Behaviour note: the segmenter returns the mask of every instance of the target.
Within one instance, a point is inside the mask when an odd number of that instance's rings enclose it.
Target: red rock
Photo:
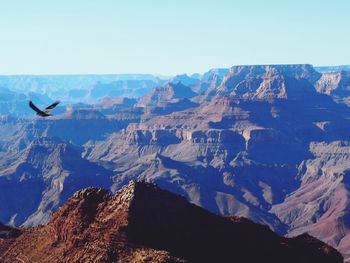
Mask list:
[[[185,198],[173,194],[160,189],[154,185],[141,182],[131,182],[113,197],[105,190],[97,188],[89,188],[78,192],[62,207],[54,214],[52,219],[47,225],[27,230],[15,239],[11,246],[2,250],[0,254],[0,261],[5,263],[20,260],[31,262],[142,262],[146,261],[157,262],[273,262],[342,262],[342,256],[333,248],[309,236],[300,236],[294,239],[277,237],[268,227],[259,225],[246,219],[221,217],[187,202]]]

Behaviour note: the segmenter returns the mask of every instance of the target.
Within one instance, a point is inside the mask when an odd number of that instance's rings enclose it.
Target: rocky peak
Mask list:
[[[182,82],[174,83],[169,82],[162,86],[153,88],[150,93],[141,98],[135,107],[161,106],[162,104],[171,102],[175,102],[181,99],[186,99],[194,97],[196,93],[192,91],[189,87],[182,84]]]
[[[62,240],[71,242],[71,245],[74,244],[78,237],[77,238],[76,234],[78,230],[82,235],[84,231],[90,224],[94,222],[96,216],[98,211],[99,205],[109,200],[110,199],[110,195],[108,191],[103,189],[90,187],[90,188],[85,189],[77,192],[68,200],[66,204],[57,211],[48,225],[50,227],[50,231],[54,232],[54,234],[57,240]]]
[[[281,99],[306,97],[315,92],[313,85],[320,77],[320,73],[316,72],[311,65],[264,65],[260,66],[236,66],[232,67],[222,83],[217,89],[216,94],[221,96],[230,94],[238,98],[249,99],[267,100],[274,99]]]
[[[212,69],[207,72],[203,74],[202,79],[202,81],[210,81],[218,78],[223,79],[225,75],[229,72],[229,69],[223,68],[214,68],[216,69]]]
[[[152,184],[144,182],[130,182],[112,197],[108,191],[97,188],[90,188],[77,192],[56,212],[48,225],[25,232],[15,240],[11,246],[0,252],[0,262],[12,262],[16,259],[24,257],[30,261],[44,261],[57,262],[72,261],[117,262],[124,261],[143,262],[140,258],[140,252],[151,261],[164,262],[195,262],[212,261],[228,262],[235,261],[254,262],[258,260],[272,262],[342,262],[342,257],[337,251],[312,237],[280,238],[267,228],[245,219],[220,217],[192,204],[188,203],[185,198],[163,190]]]
[[[175,83],[168,83],[161,87],[160,87],[159,91],[165,91],[167,96],[164,97],[170,99],[175,99],[190,98],[196,95],[196,93],[192,91],[189,87],[184,85],[180,80],[179,82]]]
[[[267,65],[235,66],[231,67],[228,74],[231,75],[240,75],[244,74],[250,77],[260,75],[268,75],[272,73],[277,74],[277,73],[281,74],[298,79],[306,79],[313,83],[319,79],[321,75],[314,69],[312,65],[306,64],[281,64],[279,65]]]

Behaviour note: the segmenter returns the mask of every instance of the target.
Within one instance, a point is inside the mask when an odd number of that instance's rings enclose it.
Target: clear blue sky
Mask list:
[[[238,64],[305,63],[325,65],[350,64],[350,1],[345,0],[202,0],[87,0],[13,0],[0,2],[0,74],[99,73],[152,73],[169,75],[186,72],[201,72],[214,67],[227,67]]]

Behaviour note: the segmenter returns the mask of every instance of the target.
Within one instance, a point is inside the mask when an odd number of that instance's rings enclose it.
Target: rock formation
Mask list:
[[[54,214],[52,219],[47,225],[32,229],[26,230],[12,242],[11,246],[0,250],[0,261],[4,263],[18,261],[41,262],[142,262],[146,261],[157,262],[230,262],[234,261],[245,262],[330,262],[335,263],[343,261],[342,257],[335,249],[308,235],[302,235],[292,239],[279,237],[265,227],[237,217],[228,218],[220,217],[187,202],[184,198],[162,190],[154,185],[140,182],[131,182],[121,190],[113,197],[106,190],[95,188],[89,188],[76,193]]]

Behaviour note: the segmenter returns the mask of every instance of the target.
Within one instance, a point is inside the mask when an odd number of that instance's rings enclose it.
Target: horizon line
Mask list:
[[[250,66],[286,66],[291,65],[289,66],[300,65],[309,65],[314,68],[335,67],[350,67],[350,63],[348,64],[337,64],[329,65],[325,64],[321,65],[314,65],[311,63],[269,63],[267,64],[235,64],[231,66],[227,67],[214,67],[210,68],[206,71],[198,71],[191,73],[184,72],[180,73],[172,74],[145,73],[130,72],[120,73],[115,72],[113,73],[109,72],[103,73],[92,73],[94,72],[82,73],[78,72],[72,73],[14,73],[4,74],[0,73],[0,77],[21,76],[103,76],[124,75],[148,75],[161,78],[167,78],[185,74],[189,76],[196,74],[203,74],[211,70],[222,69],[229,69],[233,67]]]

